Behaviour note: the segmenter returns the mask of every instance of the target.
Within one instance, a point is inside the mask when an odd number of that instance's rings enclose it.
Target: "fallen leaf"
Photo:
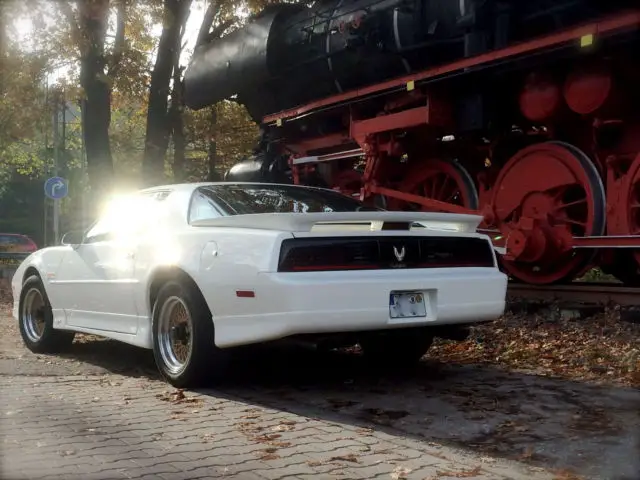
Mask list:
[[[287,425],[281,424],[282,425],[278,425],[272,428],[272,431],[290,431],[294,429],[295,428],[291,425]]]
[[[405,467],[397,466],[390,474],[391,478],[394,480],[406,479],[408,474],[413,470],[410,469]]]
[[[481,469],[480,465],[470,470],[455,471],[438,471],[438,475],[457,478],[470,478],[478,476],[480,473]]]
[[[277,454],[270,453],[272,454],[266,454],[259,457],[260,459],[265,461],[274,460],[280,458]]]
[[[330,462],[337,461],[344,461],[356,463],[360,463],[357,457],[353,454],[346,454],[348,455],[335,456],[330,458],[329,460]]]
[[[292,444],[291,442],[273,441],[274,442],[269,442],[269,444],[280,448],[285,448],[291,446]]]
[[[252,438],[254,441],[261,442],[269,442],[281,437],[281,435],[279,434],[263,434]]]

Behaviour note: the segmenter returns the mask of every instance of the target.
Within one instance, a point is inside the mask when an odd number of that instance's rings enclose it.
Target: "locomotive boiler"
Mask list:
[[[198,47],[185,74],[185,102],[191,108],[198,109],[237,95],[237,100],[246,106],[252,117],[258,122],[266,115],[314,100],[421,70],[431,66],[478,54],[554,30],[559,25],[568,26],[613,10],[632,1],[518,0],[326,0],[309,7],[303,4],[282,4],[269,6],[245,26],[220,39]]]
[[[271,5],[230,34],[197,46],[184,77],[185,105],[196,110],[228,98],[242,104],[261,127],[261,139],[253,156],[227,171],[228,180],[281,181],[327,186],[389,209],[414,209],[480,213],[486,218],[482,226],[506,252],[501,261],[512,276],[528,283],[545,284],[573,279],[595,264],[628,283],[640,283],[640,188],[639,45],[640,11],[636,0],[324,0],[313,4],[287,3]]]

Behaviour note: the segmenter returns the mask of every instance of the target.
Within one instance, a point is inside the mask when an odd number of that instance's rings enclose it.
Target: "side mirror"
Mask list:
[[[84,239],[84,232],[79,230],[77,231],[71,231],[64,234],[61,240],[61,245],[78,245],[82,243]]]

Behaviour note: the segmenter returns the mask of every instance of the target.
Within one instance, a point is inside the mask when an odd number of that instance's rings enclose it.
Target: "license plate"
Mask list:
[[[12,258],[0,258],[0,265],[11,266],[19,266],[22,261],[22,259]]]
[[[390,318],[405,318],[426,317],[426,306],[424,294],[417,292],[392,292],[390,295],[389,304]]]

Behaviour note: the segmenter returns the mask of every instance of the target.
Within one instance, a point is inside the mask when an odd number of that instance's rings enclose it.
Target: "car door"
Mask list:
[[[131,200],[118,209],[112,209],[93,225],[86,234],[82,244],[74,246],[71,252],[65,256],[64,263],[58,272],[57,287],[65,300],[65,310],[68,325],[73,326],[136,335],[138,327],[135,297],[138,286],[134,274],[135,255],[137,246],[132,240],[142,224],[140,209],[132,208],[136,200]],[[125,207],[131,205],[130,209]]]

